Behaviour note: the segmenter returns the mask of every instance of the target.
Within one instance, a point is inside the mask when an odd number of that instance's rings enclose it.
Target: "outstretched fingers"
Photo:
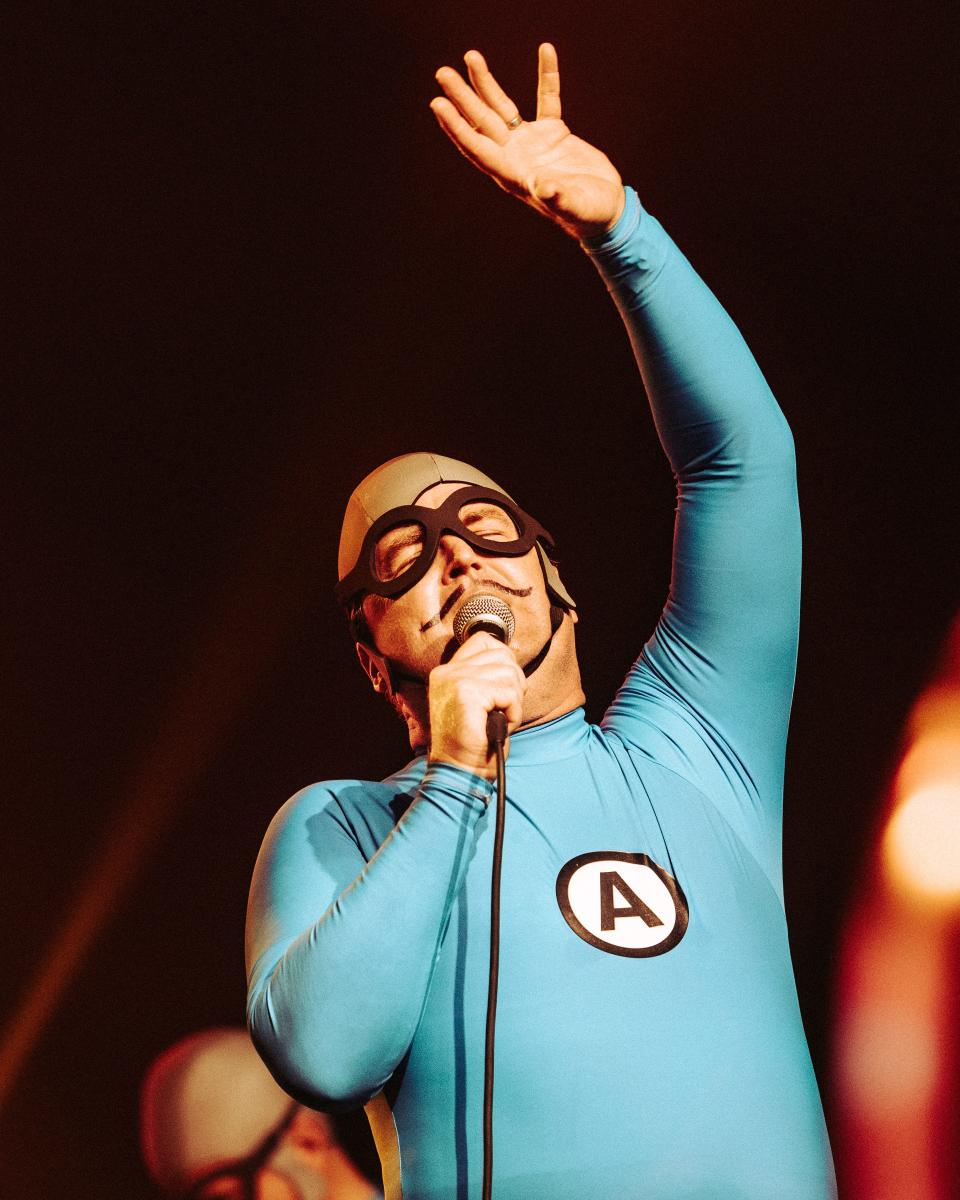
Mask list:
[[[508,132],[506,124],[500,116],[463,78],[457,71],[449,67],[442,67],[436,73],[436,78],[447,97],[456,107],[469,124],[487,137],[501,145],[507,140]]]
[[[471,83],[479,96],[501,119],[505,126],[510,127],[516,122],[520,114],[516,103],[508,97],[491,72],[482,54],[475,50],[469,50],[464,57]]]
[[[464,156],[486,173],[494,173],[495,169],[492,160],[498,148],[496,143],[473,127],[450,100],[444,97],[437,97],[431,101],[430,106],[442,129]]]
[[[561,119],[560,79],[557,52],[552,44],[544,43],[539,46],[538,66],[537,119]]]

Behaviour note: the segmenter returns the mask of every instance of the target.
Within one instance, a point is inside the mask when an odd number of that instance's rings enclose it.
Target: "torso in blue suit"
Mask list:
[[[612,231],[588,246],[627,324],[663,444],[678,480],[679,500],[671,592],[657,627],[599,726],[587,725],[580,709],[512,736],[508,763],[496,1073],[495,1200],[821,1200],[836,1194],[827,1136],[797,1003],[782,899],[780,853],[783,759],[796,656],[800,544],[792,444],[786,424],[738,331],[662,229],[628,190],[626,210]],[[421,757],[384,782],[340,781],[311,786],[292,798],[271,824],[252,883],[248,931],[249,1020],[260,1050],[293,1095],[316,1106],[367,1103],[385,1162],[387,1194],[413,1200],[460,1200],[479,1195],[492,825],[490,781]]]

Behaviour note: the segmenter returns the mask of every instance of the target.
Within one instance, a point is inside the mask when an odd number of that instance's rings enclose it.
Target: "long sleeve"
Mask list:
[[[251,1034],[261,1054],[288,1091],[313,1106],[360,1103],[376,1093],[400,1063],[416,1030],[450,910],[471,858],[490,792],[489,782],[444,764],[433,764],[425,774],[411,805],[390,833],[396,789],[359,782],[317,785],[294,796],[274,819],[259,856],[251,888],[247,922],[248,1018]],[[364,843],[372,849],[367,862]]]
[[[625,321],[647,393],[658,433],[677,480],[678,499],[671,587],[660,621],[605,717],[604,726],[695,782],[709,794],[774,874],[778,854],[784,753],[795,669],[799,605],[800,533],[792,436],[785,420],[739,331],[657,221],[642,209],[634,192],[628,190],[626,210],[614,230],[586,245]]]

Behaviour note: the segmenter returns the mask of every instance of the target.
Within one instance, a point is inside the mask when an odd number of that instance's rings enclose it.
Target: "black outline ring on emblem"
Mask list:
[[[561,869],[556,882],[556,896],[561,912],[570,928],[585,942],[605,952],[626,957],[651,957],[667,952],[679,943],[688,928],[689,920],[689,907],[682,889],[677,881],[657,863],[645,854],[616,851],[600,851],[581,855],[569,860]],[[674,928],[664,940],[650,947],[621,947],[602,940],[590,931],[579,921],[570,904],[568,891],[570,879],[583,865],[602,860],[624,861],[649,867],[665,885],[674,903],[676,918]]]

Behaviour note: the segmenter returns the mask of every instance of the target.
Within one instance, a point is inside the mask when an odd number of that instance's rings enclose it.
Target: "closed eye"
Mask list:
[[[417,524],[386,533],[376,546],[375,561],[375,573],[378,580],[385,581],[395,578],[411,565],[419,556],[422,551],[423,541],[423,531]]]
[[[464,525],[478,536],[494,540],[515,540],[518,535],[515,525],[508,513],[498,506],[479,503],[467,506],[460,512],[460,518]]]

